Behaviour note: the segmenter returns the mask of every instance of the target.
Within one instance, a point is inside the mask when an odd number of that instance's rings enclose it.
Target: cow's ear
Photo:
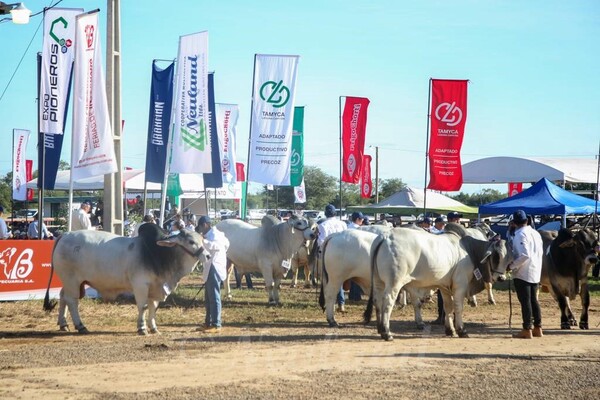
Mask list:
[[[176,243],[173,242],[168,240],[160,240],[156,242],[158,246],[165,247],[172,247],[176,246]]]
[[[570,248],[575,246],[575,241],[571,239],[564,242],[559,245],[559,248],[563,249],[566,248]]]

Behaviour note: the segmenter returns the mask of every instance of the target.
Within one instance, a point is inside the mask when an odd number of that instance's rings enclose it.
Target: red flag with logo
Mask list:
[[[369,155],[364,155],[362,163],[361,184],[361,198],[370,198],[372,193],[371,165],[372,157]]]
[[[508,193],[509,197],[517,194],[522,192],[522,188],[523,184],[521,183],[510,182],[508,185]]]
[[[442,80],[432,79],[430,121],[430,139],[429,152],[430,180],[428,185],[429,189],[445,191],[455,191],[460,190],[463,181],[462,176],[462,166],[460,156],[460,152],[463,140],[467,115],[467,80]]]
[[[244,165],[245,164],[236,162],[236,177],[238,182],[243,182],[246,180],[245,177]]]
[[[31,179],[32,181],[32,176],[33,160],[26,160],[25,166],[26,172],[26,179],[28,183]],[[27,201],[32,201],[34,196],[34,190],[32,189],[27,189]]]
[[[342,160],[343,164],[342,173],[342,181],[355,184],[359,183],[362,166],[366,131],[367,115],[367,109],[370,102],[368,98],[352,97],[346,97],[344,109],[342,117],[342,137],[343,151]]]

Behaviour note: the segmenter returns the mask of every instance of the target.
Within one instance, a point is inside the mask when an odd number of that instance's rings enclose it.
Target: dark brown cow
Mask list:
[[[587,228],[574,232],[564,228],[559,231],[540,231],[544,246],[544,253],[541,284],[550,289],[553,296],[558,303],[561,311],[561,329],[568,329],[572,326],[578,326],[570,306],[570,300],[574,300],[577,295],[581,296],[582,310],[579,325],[580,329],[589,329],[588,320],[588,313],[590,302],[590,298],[588,286],[588,277],[589,269],[599,260],[596,252],[598,248],[598,238],[592,230]]]

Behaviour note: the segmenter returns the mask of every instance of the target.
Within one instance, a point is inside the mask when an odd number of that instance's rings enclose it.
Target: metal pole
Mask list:
[[[378,177],[378,150],[379,146],[375,146],[376,152],[376,176],[375,195],[375,200],[377,204],[379,201],[379,197],[378,182],[379,184]]]
[[[340,221],[342,218],[342,183],[343,165],[342,142],[342,98],[345,96],[340,96],[339,99],[339,149],[340,159],[339,164],[340,168],[339,191],[339,201],[340,217]]]
[[[597,175],[596,188],[595,204],[594,219],[593,226],[594,232],[596,229],[596,220],[598,217],[598,204],[600,193],[599,194],[600,184],[600,141],[599,143],[599,147],[597,159],[598,161]]]
[[[247,209],[247,202],[248,194],[250,166],[251,146],[251,141],[252,129],[253,117],[254,95],[255,97],[254,89],[254,85],[256,70],[256,64],[257,54],[255,54],[254,58],[252,88],[251,109],[250,116],[250,120],[248,142],[247,162],[246,171],[246,181],[244,197],[244,209],[248,210]]]
[[[104,230],[121,235],[123,234],[123,204],[121,139],[122,135],[121,114],[121,61],[120,16],[120,0],[107,0],[107,25],[106,88],[111,127],[113,131],[115,155],[117,164],[117,172],[113,174],[106,174],[104,180],[104,211],[103,226]]]
[[[38,163],[40,164],[38,167],[38,239],[43,240],[43,233],[42,226],[44,218],[43,217],[44,192],[45,180],[45,174],[46,170],[45,165],[45,133],[40,132],[39,103],[40,99],[39,98],[41,86],[41,64],[42,60],[41,53],[37,53],[37,60],[38,72],[37,76],[38,80],[38,94],[37,103],[38,108],[36,112],[37,117],[38,145]],[[14,147],[14,134],[13,136],[13,149]]]
[[[427,179],[428,163],[429,141],[430,119],[431,97],[432,81],[434,80],[430,77],[429,86],[428,98],[427,119],[426,145],[425,154],[425,163],[424,186],[424,207],[423,212],[424,216],[426,215],[427,205]]]

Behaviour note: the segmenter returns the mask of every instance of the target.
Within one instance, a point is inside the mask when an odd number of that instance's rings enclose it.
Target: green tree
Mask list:
[[[506,194],[494,189],[488,189],[484,189],[477,193],[471,194],[467,194],[462,192],[457,195],[453,196],[448,196],[462,203],[467,205],[476,207],[481,205],[490,203],[501,199],[506,198]]]
[[[379,199],[381,200],[388,197],[397,192],[406,188],[408,186],[399,178],[391,178],[389,179],[381,180],[380,188],[379,193]]]

